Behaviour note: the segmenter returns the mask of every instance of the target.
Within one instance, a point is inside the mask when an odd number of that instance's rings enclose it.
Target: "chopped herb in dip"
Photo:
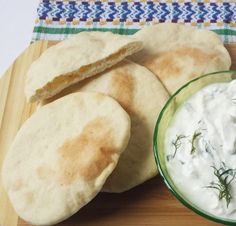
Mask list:
[[[191,202],[200,208],[212,214],[226,218],[236,220],[236,100],[236,80],[229,83],[217,83],[207,86],[188,99],[176,112],[166,133],[165,145],[166,155],[166,164],[170,175],[175,184],[184,196]]]

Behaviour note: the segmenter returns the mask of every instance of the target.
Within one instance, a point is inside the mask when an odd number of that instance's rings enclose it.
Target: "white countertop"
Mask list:
[[[0,78],[6,70],[11,64],[14,60],[29,44],[31,40],[34,24],[35,19],[37,14],[36,12],[38,4],[39,4],[39,0],[0,0],[0,19],[1,23],[0,44]]]

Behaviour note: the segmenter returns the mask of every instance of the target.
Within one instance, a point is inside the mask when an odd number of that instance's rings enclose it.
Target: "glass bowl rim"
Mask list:
[[[215,216],[214,215],[203,211],[194,206],[188,201],[182,197],[174,186],[172,186],[169,179],[164,172],[162,168],[162,164],[158,154],[158,144],[157,146],[158,136],[159,126],[162,119],[167,108],[172,102],[173,99],[183,90],[188,86],[196,81],[211,75],[215,75],[225,73],[236,73],[236,70],[225,70],[223,71],[219,71],[205,74],[191,80],[182,86],[172,95],[169,98],[160,112],[157,118],[157,120],[155,126],[153,137],[153,151],[156,164],[159,172],[164,182],[167,187],[175,197],[179,201],[185,206],[194,212],[203,217],[209,220],[211,220],[218,223],[230,225],[236,225],[236,220],[227,220],[227,219]]]

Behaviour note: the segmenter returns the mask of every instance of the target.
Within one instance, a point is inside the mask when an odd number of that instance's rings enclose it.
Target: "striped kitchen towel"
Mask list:
[[[35,24],[33,35],[33,41],[38,40],[62,40],[73,34],[86,30],[105,31],[110,31],[121,34],[130,35],[134,33],[145,26],[149,26],[153,24],[168,22],[181,23],[188,25],[212,30],[221,36],[224,43],[236,43],[236,0],[148,0],[79,0],[41,0],[37,12],[37,18]]]

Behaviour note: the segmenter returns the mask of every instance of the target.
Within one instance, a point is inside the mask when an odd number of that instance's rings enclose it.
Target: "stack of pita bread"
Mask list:
[[[190,79],[205,73],[229,69],[231,64],[230,56],[217,35],[213,32],[170,23],[157,25],[145,28],[141,30],[131,37],[116,35],[109,32],[82,32],[46,50],[31,66],[28,72],[25,87],[26,96],[29,101],[39,101],[41,106],[22,126],[14,140],[4,162],[2,173],[4,186],[16,211],[24,220],[37,225],[51,225],[68,218],[93,199],[100,190],[107,192],[124,192],[142,183],[156,175],[157,171],[152,151],[152,136],[156,120],[161,109],[171,94]]]

